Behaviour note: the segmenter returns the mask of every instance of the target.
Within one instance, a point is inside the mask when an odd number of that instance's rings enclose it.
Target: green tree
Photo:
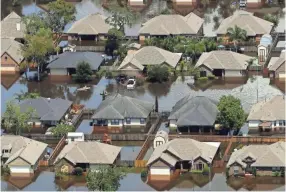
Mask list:
[[[42,28],[48,28],[47,23],[45,21],[44,15],[39,13],[40,14],[33,13],[33,14],[26,16],[25,15],[22,19],[26,26],[26,30],[25,33],[30,35],[34,35]]]
[[[53,31],[59,35],[58,38],[60,38],[64,29],[65,26],[69,23],[75,20],[75,18],[76,10],[74,5],[65,1],[66,0],[58,0],[48,3],[48,8],[47,15],[46,19],[49,26]]]
[[[147,79],[152,82],[160,82],[160,83],[168,80],[169,79],[169,75],[170,75],[168,67],[164,66],[155,65],[153,66],[148,66],[147,69]]]
[[[47,55],[53,51],[54,47],[52,37],[52,33],[50,29],[40,28],[34,35],[26,34],[25,37],[26,43],[21,47],[23,56],[29,60],[29,59],[33,61],[33,62],[37,64],[38,77],[38,81],[40,81],[40,74],[42,71],[43,64],[44,64],[47,58]]]
[[[108,167],[100,167],[97,171],[89,170],[86,178],[87,184],[88,189],[91,191],[117,191],[120,186],[120,181],[126,174],[126,172],[120,168],[107,166]]]
[[[80,62],[79,62],[76,69],[76,73],[75,76],[74,75],[76,81],[82,83],[87,82],[92,80],[92,76],[93,72],[91,68],[90,64],[84,61]]]
[[[272,14],[266,14],[264,17],[264,19],[268,21],[273,23],[274,24],[274,28],[276,28],[279,22],[279,18],[276,16]]]
[[[69,125],[61,123],[59,124],[58,124],[54,127],[53,127],[51,131],[53,135],[57,136],[61,136],[67,134],[69,132],[73,132],[75,131],[75,127],[73,125]]]
[[[241,104],[240,100],[230,95],[226,96],[222,96],[220,99],[218,106],[219,113],[217,117],[217,122],[222,125],[222,126],[231,130],[235,130],[241,128],[241,127],[244,123],[246,119],[246,116],[242,107]]]
[[[247,33],[246,30],[239,28],[236,24],[235,27],[231,28],[228,28],[227,31],[227,35],[228,35],[230,40],[234,43],[234,45],[236,48],[237,51],[237,43],[243,41],[245,41],[247,37]]]
[[[28,93],[30,92],[24,92],[22,89],[20,93],[16,93],[15,96],[15,100],[16,98],[19,102],[26,99],[34,99],[40,97],[40,94],[36,92]]]
[[[3,127],[9,132],[11,132],[17,135],[19,135],[24,131],[31,131],[29,130],[33,127],[27,123],[31,120],[33,116],[34,118],[35,116],[35,111],[31,108],[24,112],[21,112],[20,107],[20,106],[11,101],[8,101],[6,107],[7,105],[6,110],[3,116]]]
[[[185,60],[181,60],[179,64],[180,66],[180,72],[183,72],[185,69],[187,65],[187,62]]]
[[[124,35],[121,31],[116,29],[117,28],[113,28],[108,31],[108,38],[106,42],[105,49],[106,54],[114,56],[113,55],[114,51],[118,49],[121,41]]]

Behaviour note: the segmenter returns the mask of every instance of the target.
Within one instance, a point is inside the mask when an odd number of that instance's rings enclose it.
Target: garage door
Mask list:
[[[51,76],[52,75],[67,75],[67,69],[50,69]]]
[[[170,175],[170,169],[168,168],[151,168],[150,171],[151,175]]]
[[[10,172],[13,173],[32,173],[32,171],[30,167],[31,166],[11,166],[10,168]]]

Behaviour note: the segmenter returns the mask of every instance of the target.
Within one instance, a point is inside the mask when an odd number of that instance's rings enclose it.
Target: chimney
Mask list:
[[[17,31],[20,31],[20,23],[17,23],[16,26]]]

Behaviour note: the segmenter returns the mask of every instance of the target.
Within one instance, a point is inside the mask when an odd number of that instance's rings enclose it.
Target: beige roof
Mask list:
[[[2,135],[1,138],[1,150],[7,148],[7,146],[12,146],[10,155],[8,159],[5,163],[6,165],[13,161],[15,159],[19,157],[28,162],[29,164],[34,165],[40,157],[44,152],[48,146],[49,145],[38,141],[37,141],[27,138],[21,136],[11,135]]]
[[[240,10],[237,10],[232,16],[228,17],[222,21],[216,33],[219,34],[226,34],[229,27],[233,27],[236,25],[241,28],[247,31],[247,36],[255,36],[258,34],[268,34],[271,32],[273,25],[274,24],[270,22],[257,17],[253,15],[253,13],[248,12]]]
[[[285,116],[285,100],[284,96],[280,95],[276,95],[278,96],[275,96],[269,100],[263,101],[261,101],[253,105],[250,111],[249,115],[247,119],[248,121],[253,120],[267,121],[284,120],[286,119]]]
[[[237,70],[246,70],[248,63],[246,62],[253,58],[249,56],[230,51],[220,50],[215,50],[217,51],[205,52],[200,56],[200,57],[195,66],[195,67],[199,67],[203,65],[212,70],[215,69]]]
[[[65,146],[56,159],[55,163],[57,163],[60,159],[64,158],[74,164],[79,163],[101,164],[113,164],[115,160],[119,154],[121,150],[121,147],[119,147],[94,141],[81,141],[77,142],[73,142]]]
[[[164,131],[165,130],[161,130],[157,132],[155,138],[158,137],[162,137],[166,142],[168,139],[168,132]]]
[[[282,51],[280,55],[280,57],[276,57],[272,58],[271,59],[269,63],[268,67],[270,71],[276,71],[281,65],[285,65],[286,53],[285,51]]]
[[[1,57],[5,52],[13,58],[18,64],[21,63],[24,58],[21,53],[21,46],[22,44],[12,39],[8,38],[1,38]]]
[[[191,139],[183,139],[177,138],[179,139],[174,139],[164,144],[157,147],[154,151],[147,163],[147,165],[149,165],[156,161],[156,160],[160,158],[171,165],[175,165],[177,161],[182,160],[195,160],[195,159],[200,157],[204,159],[208,162],[212,162],[213,159],[217,151],[218,147],[201,142]]]
[[[111,26],[105,22],[106,18],[106,17],[98,13],[94,14],[91,14],[75,22],[67,32],[67,33],[72,34],[86,35],[90,35],[107,34]]]
[[[131,68],[132,69],[143,70],[145,65],[160,65],[164,63],[166,63],[170,66],[174,68],[176,67],[180,59],[182,54],[180,53],[173,53],[157,47],[153,46],[147,46],[142,48],[135,52],[129,53],[124,59],[120,65],[118,69],[121,70],[127,70]],[[129,66],[132,65],[131,67]]]
[[[195,14],[191,13],[184,17],[180,15],[160,15],[155,17],[144,23],[142,27],[139,31],[139,34],[162,35],[181,35],[197,34],[199,30],[203,24],[204,20]]]
[[[236,162],[244,167],[246,167],[246,163],[244,161],[248,156],[256,161],[250,166],[261,167],[281,167],[279,166],[285,167],[285,142],[280,141],[280,142],[275,143],[270,145],[254,145],[244,146],[243,148],[233,152],[227,164],[227,168],[231,165]]]
[[[12,39],[19,38],[24,38],[24,32],[26,28],[24,23],[21,21],[21,17],[14,12],[11,12],[10,14],[1,21],[1,38],[14,38]],[[17,29],[17,25],[18,23],[20,27],[18,31]]]

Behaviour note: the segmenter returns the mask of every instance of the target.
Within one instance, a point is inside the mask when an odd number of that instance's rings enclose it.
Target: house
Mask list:
[[[83,61],[89,63],[91,67],[91,68],[94,72],[99,70],[101,64],[103,64],[104,60],[101,53],[95,52],[64,52],[64,53],[51,57],[51,59],[47,67],[50,71],[50,75],[52,76],[57,75],[71,75],[76,73],[76,69],[78,64]]]
[[[222,50],[217,50],[209,52],[204,52],[200,57],[195,66],[197,68],[199,68],[200,72],[200,77],[205,77],[210,75],[214,75],[220,77],[242,77],[246,75],[246,71],[248,66],[248,61],[249,61],[255,58],[254,57],[246,56],[248,55],[240,54],[235,52]]]
[[[272,44],[272,36],[268,34],[266,34],[261,37],[260,42],[258,46],[258,56],[259,64],[264,64],[266,60],[270,50],[270,48]]]
[[[129,53],[124,59],[118,68],[121,72],[126,72],[124,73],[132,74],[144,71],[146,70],[146,66],[151,65],[164,65],[171,68],[176,69],[177,66],[181,58],[182,54],[180,53],[173,53],[163,49],[153,46],[146,46],[136,51]]]
[[[270,145],[263,145],[265,144],[257,145],[249,145],[242,148],[232,153],[226,167],[228,172],[229,176],[238,175],[245,175],[246,173],[250,173],[256,176],[273,176],[276,171],[280,173],[283,169],[285,172],[285,142],[280,141]]]
[[[96,110],[93,116],[92,115],[93,123],[92,121],[93,126],[119,127],[127,126],[138,127],[145,126],[149,120],[150,114],[154,110],[154,105],[153,103],[140,100],[126,96],[121,95],[117,94],[115,95],[109,96],[103,101]]]
[[[1,161],[3,166],[7,166],[10,170],[11,176],[29,176],[33,175],[35,171],[38,167],[39,161],[44,160],[46,153],[47,155],[47,150],[48,144],[47,144],[17,135],[1,135]]]
[[[152,37],[176,36],[203,36],[203,27],[204,19],[201,18],[192,12],[185,16],[186,17],[179,15],[160,15],[155,17],[144,23],[139,31],[139,37],[140,45],[144,43],[145,39]]]
[[[285,66],[286,54],[285,50],[281,52],[280,57],[272,57],[270,60],[268,65],[269,73],[270,78],[275,78],[280,80],[284,80],[284,82],[286,77],[285,70]]]
[[[169,141],[168,138],[168,132],[164,130],[160,130],[156,133],[153,143],[153,148],[156,149],[157,147],[166,143]]]
[[[24,100],[19,104],[21,112],[24,112],[30,109],[36,110],[33,119],[32,118],[30,122],[27,123],[31,124],[36,127],[49,126],[58,124],[60,121],[65,119],[71,108],[72,104],[72,102],[70,101],[58,98],[54,99],[48,98],[39,97],[39,98],[32,99],[28,99]]]
[[[80,41],[85,40],[92,40],[97,41],[106,39],[108,32],[112,27],[108,24],[107,24],[105,20],[107,19],[106,17],[98,13],[94,13],[96,14],[91,14],[73,23],[73,24],[67,32],[66,32],[68,36],[68,40],[76,40]]]
[[[192,97],[190,94],[177,102],[173,108],[168,118],[170,127],[177,129],[178,132],[212,132],[214,128],[215,121],[218,113],[217,101],[210,99],[204,96],[200,96]]]
[[[82,132],[69,132],[68,131],[67,136],[66,142],[69,143],[76,141],[84,141],[84,133]]]
[[[246,7],[249,8],[257,8],[262,7],[265,3],[266,0],[246,0]]]
[[[276,95],[278,96],[275,96],[269,100],[261,101],[253,105],[250,111],[247,119],[248,125],[250,131],[255,131],[259,130],[261,132],[265,131],[267,132],[274,131],[279,131],[284,132],[285,130],[285,120],[286,122],[285,113],[285,100],[284,96],[280,95]]]
[[[265,34],[269,34],[272,32],[274,24],[270,22],[260,18],[253,15],[253,13],[247,12],[242,10],[238,10],[231,16],[224,19],[221,23],[216,32],[217,34],[217,38],[223,38],[224,42],[228,42],[227,30],[228,28],[232,28],[236,26],[245,30],[246,30],[247,36],[247,37],[252,39],[256,41],[255,42],[259,43],[261,37]]]
[[[1,73],[14,73],[20,71],[20,64],[23,62],[24,58],[22,55],[21,50],[21,46],[22,44],[15,40],[10,38],[1,38]]]
[[[197,0],[173,0],[171,1],[177,5],[178,5],[185,6],[183,5],[195,7],[198,5],[199,1]]]
[[[95,170],[99,168],[97,167],[112,165],[116,164],[118,159],[120,159],[120,155],[121,147],[114,146],[107,144],[101,143],[97,141],[77,141],[72,142],[65,146],[56,159],[54,163],[55,169],[61,171],[61,172],[72,173],[75,167],[81,167],[85,172],[89,169]]]
[[[211,166],[214,158],[220,145],[220,143],[213,142],[209,143],[205,143],[190,139],[177,138],[157,147],[155,149],[147,163],[151,179],[158,180],[169,180],[176,171],[177,170],[182,170],[180,171],[187,170],[193,172],[203,172],[204,168]]]
[[[11,12],[10,14],[1,21],[1,38],[9,38],[21,41],[23,40],[26,28],[26,27],[21,18],[21,17],[14,12]]]

